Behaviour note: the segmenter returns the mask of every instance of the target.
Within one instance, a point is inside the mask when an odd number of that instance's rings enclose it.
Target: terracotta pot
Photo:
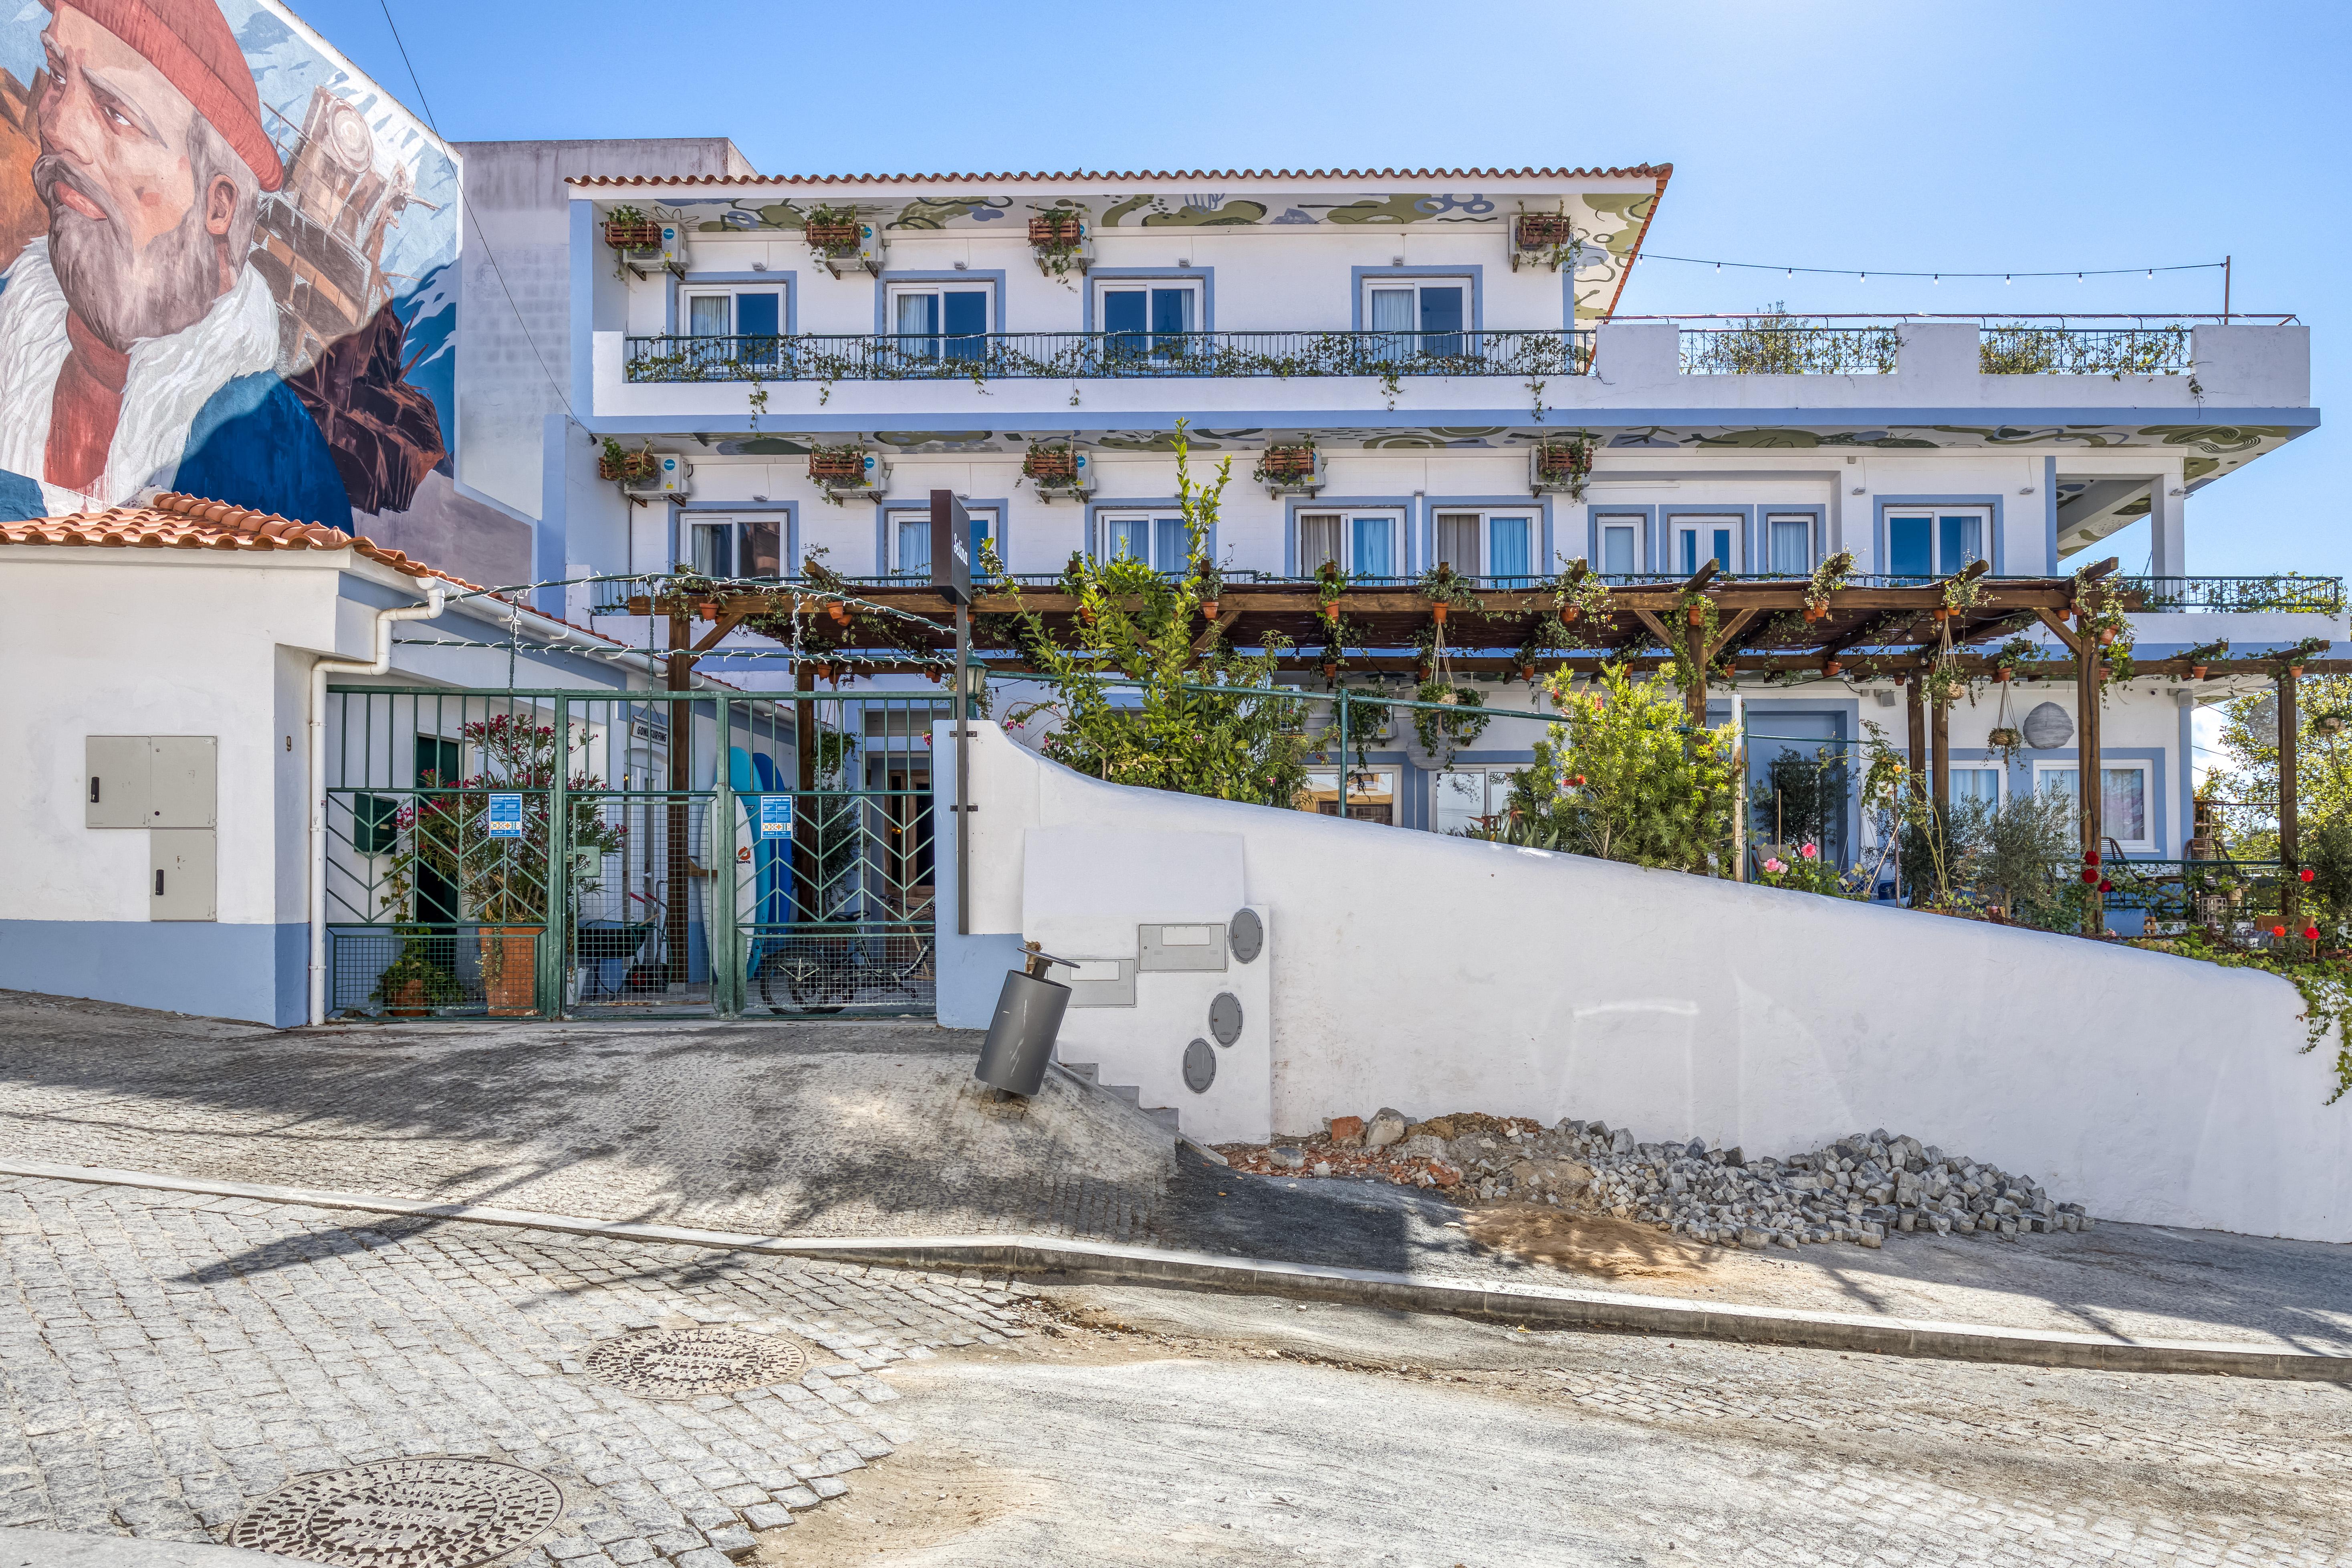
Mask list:
[[[1687,623],[1693,626],[1701,626],[1705,621],[1705,610],[1703,606],[1695,605],[1687,607],[1686,614]]]
[[[413,978],[395,986],[387,999],[386,1012],[390,1016],[406,1018],[429,1016],[425,982],[421,978]]]
[[[478,938],[487,1012],[493,1016],[525,1016],[536,1013],[537,942],[545,928],[540,925],[481,926]]]
[[[2293,679],[2299,679],[2303,673],[2303,666],[2293,666],[2288,668],[2288,676]]]
[[[1563,624],[1573,625],[1578,619],[1580,612],[1575,606],[1570,606],[1560,609],[1559,617]]]
[[[1321,666],[1322,673],[1328,680],[1336,678],[1338,668],[1336,664],[1329,662],[1326,662]]]
[[[1842,671],[1843,666],[1841,661],[1834,659],[1825,660],[1822,668],[1822,673],[1828,678],[1836,678]]]
[[[1201,601],[1202,613],[1209,619],[1213,620],[1218,617],[1220,601],[1213,596]]]
[[[1321,612],[1328,624],[1336,626],[1339,616],[1339,605],[1336,600],[1321,606]]]
[[[1442,626],[1445,624],[1450,605],[1444,602],[1440,601],[1433,604],[1432,607],[1433,618],[1437,625]]]
[[[2098,637],[2099,643],[2103,646],[2109,646],[2116,641],[2118,634],[2114,627],[2101,628]]]
[[[1992,679],[1997,683],[2008,683],[2011,678],[2011,672],[2004,668],[1997,668],[1993,673]]]

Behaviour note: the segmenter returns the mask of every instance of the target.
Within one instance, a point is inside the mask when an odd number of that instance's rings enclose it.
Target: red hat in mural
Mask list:
[[[263,190],[277,191],[283,182],[282,165],[262,122],[258,95],[244,55],[215,0],[49,0],[52,9],[77,8],[140,53],[171,82],[251,169]]]

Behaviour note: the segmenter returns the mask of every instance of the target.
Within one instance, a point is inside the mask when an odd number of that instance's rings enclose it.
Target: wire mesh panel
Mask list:
[[[911,695],[816,699],[780,702],[775,712],[742,708],[730,729],[730,791],[741,832],[736,855],[737,928],[742,940],[745,1008],[783,1014],[926,1014],[935,1008],[935,849],[931,812],[932,724],[949,714],[944,701]],[[805,751],[772,743],[778,729],[812,738]]]
[[[330,1012],[339,1014],[525,1016],[540,1010],[554,843],[563,836],[552,815],[560,742],[552,706],[531,694],[339,689],[331,692],[325,809]]]
[[[932,697],[436,691],[331,688],[328,792],[331,1009],[341,1015],[638,1016],[930,1012],[935,999],[930,726],[947,709]]]

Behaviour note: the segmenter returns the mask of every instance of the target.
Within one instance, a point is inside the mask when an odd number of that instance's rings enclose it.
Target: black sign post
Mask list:
[[[960,499],[950,489],[933,489],[930,493],[930,554],[932,587],[956,609],[956,647],[951,717],[955,746],[955,834],[958,884],[958,934],[970,935],[970,814],[975,809],[970,800],[968,704],[971,545],[971,517]]]

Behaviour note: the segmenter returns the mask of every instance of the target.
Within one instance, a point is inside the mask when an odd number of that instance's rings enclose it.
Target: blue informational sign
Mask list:
[[[759,804],[759,818],[760,837],[764,839],[791,837],[793,833],[793,797],[787,795],[769,795],[761,797]]]
[[[488,795],[486,817],[488,837],[494,838],[520,838],[523,837],[523,796],[520,794],[493,794]]]

